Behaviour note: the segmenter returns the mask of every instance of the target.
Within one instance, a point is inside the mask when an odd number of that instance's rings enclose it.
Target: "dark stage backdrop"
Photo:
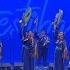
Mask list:
[[[22,51],[20,36],[20,30],[19,21],[22,17],[22,13],[25,11],[28,6],[30,6],[32,9],[32,15],[30,21],[29,20],[28,30],[31,30],[33,27],[33,22],[35,17],[38,16],[39,20],[38,32],[40,32],[40,30],[44,27],[46,28],[43,28],[47,31],[51,41],[51,43],[49,47],[48,56],[48,63],[53,63],[54,61],[54,51],[55,53],[54,49],[55,51],[53,36],[53,32],[52,21],[53,21],[55,16],[59,9],[62,9],[64,12],[63,18],[61,22],[60,29],[58,30],[63,31],[64,31],[65,35],[65,38],[67,42],[68,52],[69,50],[69,57],[70,55],[70,0],[0,0],[0,38],[3,42],[3,57],[2,62],[4,63],[8,62],[12,63],[17,62],[21,62],[22,57],[22,53],[21,49]]]

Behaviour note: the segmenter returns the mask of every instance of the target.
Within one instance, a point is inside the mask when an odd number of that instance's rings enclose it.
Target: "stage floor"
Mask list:
[[[3,63],[5,64],[0,64],[0,70],[24,70],[24,64],[22,63],[16,63],[12,64],[8,63]],[[54,70],[54,64],[49,64],[49,65],[45,67],[41,66],[36,66],[35,65],[34,70]],[[70,70],[70,65],[66,66],[65,65],[64,70]]]

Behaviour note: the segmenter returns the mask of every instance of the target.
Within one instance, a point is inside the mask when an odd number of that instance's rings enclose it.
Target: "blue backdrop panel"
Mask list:
[[[64,31],[65,35],[65,36],[67,43],[69,53],[70,55],[70,38],[69,40],[70,34],[70,22],[69,24],[70,20],[69,21],[70,13],[70,1],[68,0],[0,0],[0,38],[3,42],[3,57],[2,62],[10,62],[12,63],[17,62],[21,62],[22,56],[22,50],[21,52],[22,48],[21,46],[20,27],[19,20],[21,19],[22,15],[22,14],[29,5],[32,9],[32,15],[30,21],[29,20],[28,30],[32,30],[31,29],[33,26],[33,22],[35,17],[38,16],[39,18],[39,26],[38,30],[40,33],[40,31],[44,26],[45,28],[45,29],[48,33],[49,37],[51,38],[51,42],[48,53],[48,63],[54,62],[54,51],[55,49],[53,41],[54,41],[53,38],[53,33],[52,22],[54,18],[56,13],[57,13],[59,9],[62,9],[64,11],[63,20],[61,21],[60,30],[60,31]]]

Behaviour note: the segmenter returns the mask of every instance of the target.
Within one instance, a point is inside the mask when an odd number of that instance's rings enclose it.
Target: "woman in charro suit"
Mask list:
[[[57,40],[55,44],[56,44],[55,53],[55,63],[54,70],[64,70],[64,59],[67,59],[67,48],[66,43],[64,39],[64,35],[63,32],[59,32],[57,38]]]
[[[26,37],[26,39],[25,37],[23,41],[24,47],[24,70],[34,70],[34,64],[33,51],[34,47],[33,40],[33,33],[30,31],[29,31]]]

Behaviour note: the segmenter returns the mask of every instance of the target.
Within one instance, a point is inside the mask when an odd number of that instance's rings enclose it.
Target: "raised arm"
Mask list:
[[[57,40],[57,36],[59,31],[59,24],[61,21],[63,15],[63,11],[59,9],[59,11],[56,15],[54,21],[55,22],[52,22],[54,30],[54,32],[55,42]]]
[[[19,22],[20,23],[21,33],[22,38],[25,33],[26,33],[27,29],[27,25],[29,20],[31,16],[31,8],[30,7],[26,9],[25,13],[23,13],[22,18]]]

